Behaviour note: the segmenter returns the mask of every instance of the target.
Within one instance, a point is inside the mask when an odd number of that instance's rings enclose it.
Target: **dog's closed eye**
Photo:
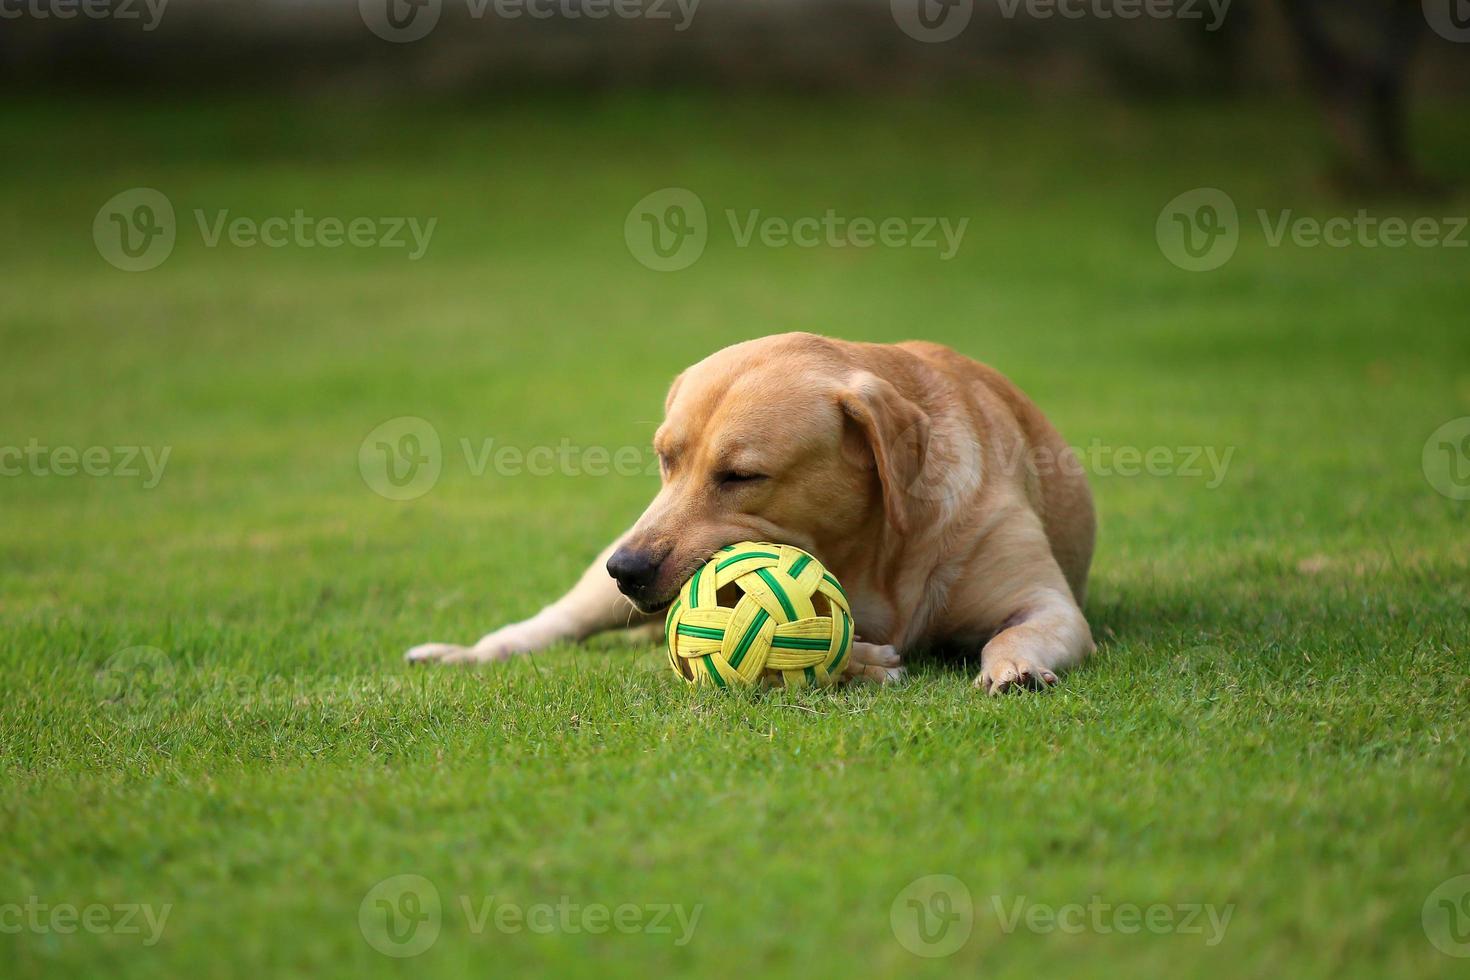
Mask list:
[[[768,479],[767,475],[763,474],[730,470],[732,471],[723,471],[717,474],[717,480],[720,485],[728,487],[754,483]]]

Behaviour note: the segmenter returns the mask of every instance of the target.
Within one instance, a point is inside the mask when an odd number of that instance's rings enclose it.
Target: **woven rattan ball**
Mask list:
[[[675,671],[691,683],[712,683],[719,687],[767,684],[800,687],[835,683],[851,648],[853,628],[849,600],[835,578],[809,554],[795,546],[744,542],[721,549],[685,583],[667,615],[668,656]]]

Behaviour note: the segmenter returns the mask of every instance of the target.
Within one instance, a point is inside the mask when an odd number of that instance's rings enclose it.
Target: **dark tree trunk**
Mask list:
[[[1340,177],[1356,188],[1422,193],[1436,189],[1417,169],[1409,139],[1406,107],[1408,70],[1425,25],[1418,0],[1282,0],[1284,11],[1309,76],[1343,156]]]

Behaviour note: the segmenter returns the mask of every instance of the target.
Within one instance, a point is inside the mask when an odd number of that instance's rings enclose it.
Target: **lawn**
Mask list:
[[[1435,491],[1420,459],[1430,432],[1470,412],[1470,249],[1272,244],[1255,214],[1464,216],[1470,200],[1343,202],[1322,190],[1317,120],[1299,105],[1153,107],[992,100],[936,105],[685,99],[508,108],[344,109],[251,102],[172,107],[7,102],[0,118],[13,143],[0,211],[0,447],[37,447],[0,485],[0,948],[8,976],[704,975],[1455,976],[1466,967],[1432,943],[1421,914],[1440,883],[1470,871],[1470,503]],[[598,476],[597,452],[644,451],[676,371],[727,342],[796,327],[862,340],[934,339],[1000,367],[1094,460],[1101,531],[1088,606],[1100,653],[1050,693],[986,699],[969,686],[978,665],[918,656],[905,687],[749,696],[685,689],[656,647],[612,637],[480,671],[408,667],[401,651],[423,640],[466,641],[555,597],[655,490],[642,464]],[[740,246],[725,213],[969,219],[961,249]],[[262,219],[437,218],[428,249],[209,244],[193,213]],[[1214,272],[1183,272],[1161,254],[1154,225],[1164,203],[1196,186],[1225,189],[1242,213],[1239,251]],[[162,190],[178,214],[175,250],[152,272],[121,272],[100,258],[90,230],[102,202],[136,185]],[[645,269],[622,238],[630,207],[670,185],[694,190],[711,216],[706,252],[680,272]],[[375,426],[406,415],[425,419],[442,442],[438,482],[409,501],[376,493],[359,449]],[[1451,110],[1428,107],[1415,127],[1431,170],[1470,173],[1470,144]],[[517,467],[502,448],[562,450],[571,465]],[[1130,475],[1127,452],[1158,448],[1153,471]]]

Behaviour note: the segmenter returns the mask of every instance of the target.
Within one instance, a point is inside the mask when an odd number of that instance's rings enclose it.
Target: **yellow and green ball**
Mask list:
[[[853,629],[849,599],[835,578],[809,554],[795,546],[744,542],[721,549],[685,583],[669,611],[666,624],[669,658],[674,670],[691,683],[711,683],[720,687],[766,684],[799,687],[836,683],[851,649]]]

